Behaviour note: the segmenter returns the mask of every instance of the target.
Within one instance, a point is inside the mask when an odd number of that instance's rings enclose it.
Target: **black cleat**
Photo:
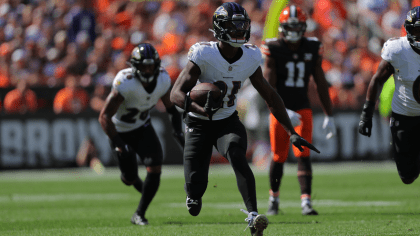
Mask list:
[[[186,204],[187,208],[189,212],[192,216],[196,216],[200,213],[202,205],[201,197],[199,200],[194,200],[190,198],[187,195]]]
[[[266,215],[278,215],[279,206],[279,202],[278,200],[276,201],[269,201],[269,204],[268,209]]]
[[[149,225],[149,224],[148,220],[143,217],[141,217],[136,213],[138,212],[134,213],[131,219],[131,223],[135,224],[136,225]]]

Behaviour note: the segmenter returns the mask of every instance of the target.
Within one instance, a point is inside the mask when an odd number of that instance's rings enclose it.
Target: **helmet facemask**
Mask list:
[[[230,45],[234,47],[240,47],[244,44],[248,42],[250,37],[251,21],[246,12],[243,8],[232,13],[228,13],[226,9],[230,6],[226,3],[219,7],[216,11],[213,17],[213,30],[211,30],[214,34],[217,39]]]
[[[130,63],[131,61],[132,72],[135,76],[137,78],[143,83],[148,84],[154,82],[159,74],[161,61],[157,52],[151,45],[145,46],[140,45],[134,49],[132,53]]]
[[[405,24],[405,28],[407,33],[407,38],[411,46],[412,46],[415,48],[420,50],[420,21],[418,21],[413,24]]]
[[[286,23],[280,24],[279,31],[279,32],[283,33],[284,36],[286,40],[293,43],[299,41],[303,36],[306,30],[306,23],[304,22],[298,22],[294,23]]]

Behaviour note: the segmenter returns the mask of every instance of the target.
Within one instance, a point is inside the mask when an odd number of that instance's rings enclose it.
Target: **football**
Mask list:
[[[218,100],[221,95],[221,90],[215,84],[209,83],[199,83],[201,84],[197,84],[195,87],[194,86],[190,92],[190,98],[200,106],[204,106],[206,102],[207,98],[207,95],[208,91],[212,91],[212,93],[213,99]]]

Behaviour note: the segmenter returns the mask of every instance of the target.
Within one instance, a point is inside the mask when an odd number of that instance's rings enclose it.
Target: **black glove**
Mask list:
[[[366,101],[363,107],[362,113],[360,118],[359,127],[359,133],[365,136],[371,137],[372,122],[372,119],[375,106],[375,104],[374,102]]]
[[[220,109],[222,101],[223,101],[223,96],[221,95],[217,101],[214,100],[212,96],[212,91],[209,91],[207,94],[207,99],[205,104],[204,107],[205,112],[207,113],[210,120],[212,120],[212,116]],[[223,90],[222,93],[220,94],[223,94]]]
[[[304,146],[305,146],[318,153],[320,153],[320,151],[311,144],[297,134],[293,134],[290,136],[290,140],[293,145],[298,148],[301,152],[305,150],[301,147]]]
[[[176,140],[182,147],[184,150],[185,142],[184,133],[182,132],[174,132],[173,135]]]

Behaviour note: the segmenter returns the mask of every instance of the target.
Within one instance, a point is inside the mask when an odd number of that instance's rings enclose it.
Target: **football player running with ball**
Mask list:
[[[149,224],[145,216],[146,210],[157,192],[160,182],[161,169],[163,158],[163,151],[157,135],[151,123],[149,111],[156,105],[160,98],[173,119],[171,119],[175,137],[183,144],[182,120],[181,115],[170,100],[170,93],[171,81],[169,75],[160,65],[161,61],[157,52],[151,44],[143,43],[133,49],[130,61],[132,67],[119,71],[113,82],[112,89],[99,116],[99,122],[111,141],[111,146],[118,161],[118,165],[121,171],[121,181],[128,186],[133,185],[136,190],[142,194],[138,207],[131,219],[132,224],[143,225]],[[138,176],[138,166],[136,154],[138,154],[143,163],[146,167],[147,175],[144,183]]]
[[[267,39],[262,46],[262,51],[266,57],[264,64],[264,74],[270,85],[275,88],[282,98],[292,120],[296,117],[302,118],[296,128],[296,132],[311,143],[312,137],[313,120],[308,95],[308,84],[312,75],[317,86],[317,90],[325,115],[323,127],[326,132],[326,139],[330,138],[336,134],[336,130],[332,113],[332,108],[328,90],[328,84],[321,66],[322,60],[322,44],[315,38],[308,38],[303,36],[306,29],[306,15],[304,11],[295,5],[290,5],[282,11],[279,18],[280,24],[279,30],[281,38]],[[284,165],[289,153],[289,134],[271,113],[270,118],[270,139],[273,158],[269,170],[269,181],[270,185],[268,215],[278,215],[280,187]],[[297,175],[301,190],[301,206],[303,215],[319,215],[312,207],[311,201],[312,171],[310,157],[310,150],[306,148],[302,152],[294,146],[293,150],[298,162],[298,170]]]
[[[262,56],[259,48],[251,44],[246,44],[250,37],[250,19],[244,8],[235,2],[226,2],[216,9],[213,16],[213,30],[215,38],[220,42],[201,42],[192,46],[188,54],[189,62],[183,70],[174,85],[171,95],[171,100],[178,106],[184,109],[186,116],[184,120],[186,127],[184,157],[185,190],[187,195],[186,204],[190,214],[196,217],[201,211],[202,197],[207,189],[209,166],[214,145],[220,154],[229,160],[236,176],[237,185],[241,194],[247,210],[242,210],[249,215],[246,219],[253,235],[263,235],[263,230],[267,227],[268,221],[267,216],[258,214],[256,195],[255,179],[246,159],[247,141],[246,131],[238,116],[236,109],[236,95],[246,79],[250,78],[251,83],[266,101],[270,110],[283,126],[290,137],[290,141],[301,150],[303,145],[315,150],[317,149],[298,135],[293,128],[281,98],[264,78],[260,66]],[[203,108],[189,98],[189,91],[197,84],[205,82],[216,84],[222,91],[222,97],[215,102],[210,91],[207,97],[207,101]]]
[[[418,146],[420,142],[420,63],[420,7],[413,7],[407,14],[404,26],[407,33],[406,37],[392,38],[385,42],[381,55],[382,59],[376,72],[373,76],[369,85],[359,124],[359,133],[366,136],[370,137],[372,128],[372,119],[377,98],[383,85],[392,74],[394,75],[395,89],[392,101],[392,111],[390,119],[390,128],[392,136],[392,144],[394,152],[394,158],[399,175],[404,184],[411,184],[418,178],[420,171],[420,150]]]

